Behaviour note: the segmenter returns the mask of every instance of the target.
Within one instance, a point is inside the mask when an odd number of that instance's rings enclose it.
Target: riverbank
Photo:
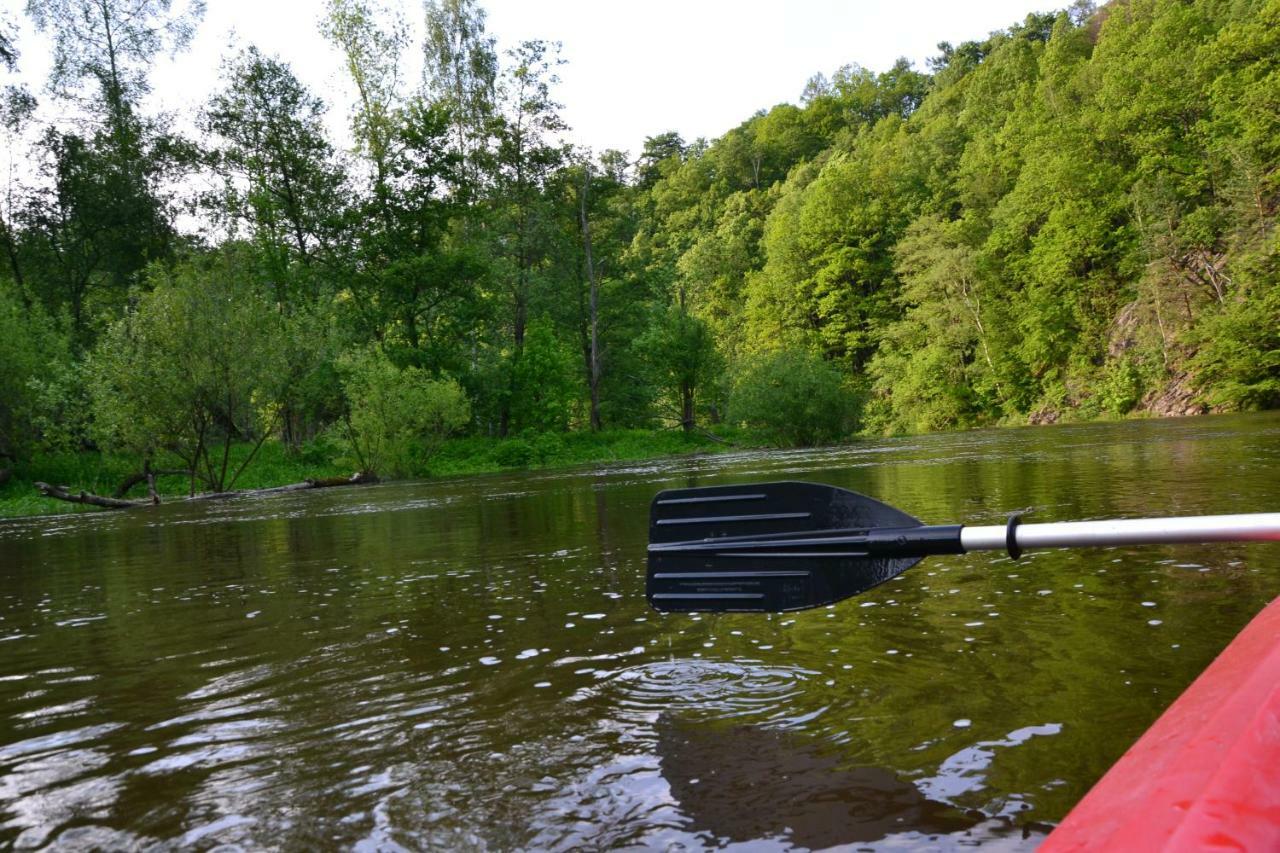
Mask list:
[[[599,432],[550,433],[503,439],[472,437],[449,440],[419,465],[413,477],[426,478],[489,473],[511,470],[558,468],[585,464],[657,459],[694,453],[714,453],[766,446],[760,438],[739,429],[718,428],[715,438],[701,431],[688,434],[678,430],[610,430]],[[137,459],[84,451],[78,454],[46,454],[14,467],[9,481],[0,486],[0,519],[71,512],[101,510],[41,496],[33,484],[41,481],[110,496],[137,468]],[[300,452],[290,453],[281,442],[265,443],[234,485],[238,489],[269,488],[305,480],[350,475],[352,470],[336,461],[332,449],[321,444],[306,445]],[[189,486],[185,477],[170,475],[156,478],[161,499],[186,496]],[[233,471],[252,450],[252,444],[233,446],[230,467]],[[176,461],[158,460],[156,468],[181,467]],[[145,485],[136,485],[130,495],[137,498],[145,492]]]

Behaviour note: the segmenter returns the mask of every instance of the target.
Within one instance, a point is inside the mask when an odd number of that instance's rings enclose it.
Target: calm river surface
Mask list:
[[[997,553],[932,558],[885,586],[827,609],[777,616],[660,616],[645,607],[643,577],[648,502],[659,488],[781,479],[820,480],[871,494],[932,523],[999,523],[1008,510],[1034,507],[1033,521],[1280,510],[1280,416],[1274,414],[945,434],[802,452],[760,453],[335,490],[215,504],[0,522],[0,847],[113,848],[591,849],[609,847],[688,849],[749,843],[754,848],[1031,848],[1280,587],[1280,545],[1181,546],[1034,553],[1016,563]]]

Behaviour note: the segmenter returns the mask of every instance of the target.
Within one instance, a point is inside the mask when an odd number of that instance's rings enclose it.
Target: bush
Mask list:
[[[461,386],[453,379],[432,380],[420,367],[398,368],[378,349],[372,348],[344,355],[339,361],[343,390],[349,404],[342,435],[349,459],[366,472],[402,476],[417,473],[448,436],[465,425],[470,419],[469,403]]]
[[[851,433],[856,426],[857,400],[849,390],[840,371],[816,355],[800,351],[783,351],[759,357],[750,362],[735,383],[730,402],[730,416],[732,420],[763,432],[768,439],[777,446],[810,446],[838,441]]]
[[[494,463],[504,468],[521,468],[528,467],[533,461],[536,455],[534,448],[529,442],[518,438],[504,441],[494,450],[492,456]]]
[[[1124,415],[1133,409],[1141,399],[1144,391],[1144,384],[1139,366],[1131,356],[1126,355],[1106,365],[1098,392],[1101,406],[1110,413],[1116,415]]]

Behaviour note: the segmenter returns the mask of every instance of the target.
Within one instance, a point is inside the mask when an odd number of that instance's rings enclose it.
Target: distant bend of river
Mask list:
[[[0,522],[0,846],[22,849],[455,849],[708,848],[753,841],[759,848],[1031,848],[1280,587],[1280,545],[1173,546],[1031,553],[1016,563],[998,552],[929,559],[891,583],[827,609],[781,615],[659,615],[645,607],[643,579],[648,503],[658,489],[791,478],[827,482],[875,496],[932,523],[998,524],[1009,510],[1033,508],[1029,521],[1280,511],[1280,414],[1265,414],[941,434],[814,450],[733,455],[300,493],[261,499]]]

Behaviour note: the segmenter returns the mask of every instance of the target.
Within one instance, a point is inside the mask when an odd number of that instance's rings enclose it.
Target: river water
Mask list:
[[[1280,510],[1280,416],[1273,414],[971,432],[877,441],[839,449],[758,453],[322,491],[251,500],[0,522],[0,847],[78,849],[395,849],[799,848],[1031,848],[1266,601],[1280,593],[1280,544],[1177,546],[1032,553],[1016,563],[998,552],[931,558],[890,583],[830,608],[783,615],[660,615],[647,609],[642,592],[648,503],[659,488],[783,479],[820,480],[873,495],[932,523],[998,524],[1008,510],[1033,508],[1029,521]]]

